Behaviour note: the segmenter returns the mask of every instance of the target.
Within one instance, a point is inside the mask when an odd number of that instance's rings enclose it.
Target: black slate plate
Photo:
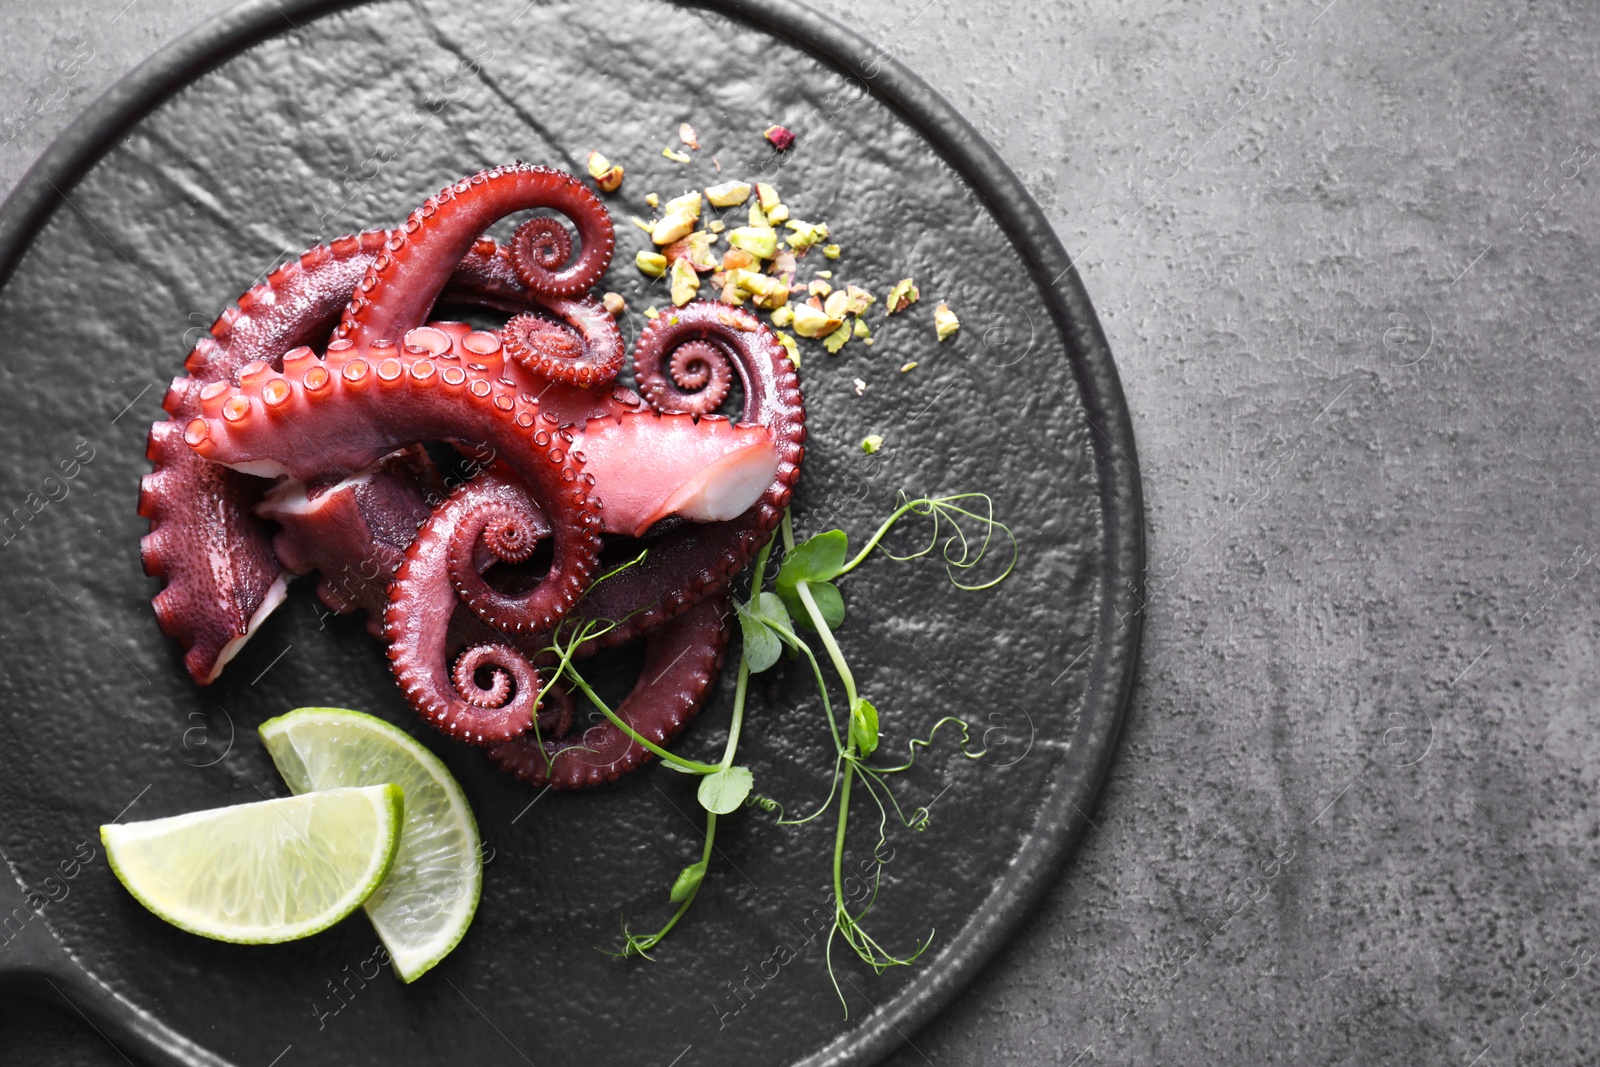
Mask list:
[[[649,0],[600,4],[264,2],[201,29],[120,84],[57,144],[0,212],[0,433],[4,611],[0,615],[0,846],[22,892],[1,906],[0,978],[38,995],[66,1000],[131,1053],[172,1063],[866,1064],[882,1057],[960,991],[1018,924],[1081,834],[1117,736],[1137,650],[1143,521],[1131,429],[1110,355],[1080,282],[1042,215],[998,158],[948,106],[887,54],[788,0],[682,6]],[[989,490],[1021,538],[1021,565],[999,591],[956,592],[936,564],[877,561],[851,582],[844,645],[897,750],[944,713],[963,714],[984,729],[992,755],[972,764],[941,744],[897,783],[905,807],[932,807],[926,831],[894,830],[877,935],[898,948],[936,928],[936,943],[918,966],[877,976],[839,954],[848,1019],[826,977],[818,928],[827,908],[829,827],[780,830],[758,811],[728,820],[700,903],[652,964],[608,959],[620,918],[659,915],[666,887],[698,846],[690,782],[656,767],[586,796],[537,795],[494,773],[476,753],[426,735],[466,785],[492,853],[479,917],[460,949],[415,987],[370,975],[375,939],[361,918],[298,945],[251,949],[192,939],[145,913],[111,878],[95,827],[282,793],[253,732],[262,719],[304,703],[360,706],[415,729],[373,642],[350,620],[325,619],[302,586],[213,689],[195,690],[153,622],[136,551],[145,524],[133,512],[147,426],[194,333],[283,256],[349,229],[392,223],[447,180],[512,156],[577,168],[595,146],[629,168],[615,211],[620,254],[607,282],[640,310],[655,296],[627,262],[644,238],[625,221],[650,188],[668,195],[726,174],[770,179],[802,218],[827,219],[845,251],[835,270],[876,290],[914,274],[925,302],[835,358],[808,347],[804,378],[814,434],[795,514],[802,533],[836,524],[862,537],[900,491]],[[811,683],[792,669],[758,688],[743,753],[764,792],[804,809],[824,792],[828,760]],[[681,746],[709,754],[727,723],[727,684]],[[686,118],[707,145],[686,168],[659,155]],[[945,297],[964,319],[955,340],[934,344],[930,308]],[[757,135],[772,120],[798,129],[800,148],[775,158]],[[870,459],[856,445],[871,431],[889,444]]]

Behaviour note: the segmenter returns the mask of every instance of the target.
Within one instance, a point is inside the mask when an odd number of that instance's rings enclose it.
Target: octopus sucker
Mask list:
[[[442,188],[398,226],[339,237],[277,267],[218,316],[166,393],[146,451],[155,466],[142,484],[137,510],[152,522],[141,548],[146,571],[164,583],[152,601],[163,629],[178,641],[195,681],[210,683],[286,595],[290,575],[317,574],[317,594],[336,612],[366,612],[368,630],[384,644],[398,688],[422,719],[460,741],[488,748],[495,763],[530,783],[577,789],[616,778],[650,754],[610,722],[575,734],[573,696],[542,677],[563,624],[607,620],[604,636],[577,648],[580,658],[630,640],[644,640],[646,669],[617,712],[640,735],[662,743],[682,729],[713,689],[727,642],[730,582],[770,538],[797,480],[805,446],[804,408],[793,366],[769,328],[744,309],[694,302],[649,325],[631,353],[638,393],[617,382],[629,355],[615,319],[589,290],[603,277],[615,247],[610,217],[596,195],[572,175],[519,163],[483,171]],[[495,329],[436,317],[435,308],[461,304],[507,316]],[[543,210],[520,224],[506,247],[483,235],[500,217]],[[738,419],[719,414],[737,374],[744,396]],[[596,581],[616,564],[643,553],[643,561]]]

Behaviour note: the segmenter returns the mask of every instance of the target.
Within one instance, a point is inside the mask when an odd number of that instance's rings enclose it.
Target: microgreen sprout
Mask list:
[[[623,924],[624,945],[614,956],[648,955],[688,911],[704,880],[712,852],[718,818],[747,805],[776,813],[778,826],[802,826],[836,808],[831,872],[835,914],[825,950],[828,972],[848,1016],[848,1007],[834,971],[833,946],[836,937],[876,972],[915,963],[933,942],[932,930],[906,953],[896,954],[873,937],[862,924],[879,899],[891,810],[899,823],[918,832],[928,827],[931,815],[925,806],[906,814],[887,783],[887,776],[909,770],[947,725],[959,729],[958,751],[970,760],[986,754],[972,749],[969,724],[954,715],[939,719],[925,737],[909,739],[905,763],[879,767],[868,762],[880,747],[882,725],[877,707],[861,693],[835,633],[845,620],[846,606],[837,584],[877,551],[899,562],[920,559],[940,549],[950,581],[961,590],[989,590],[1010,575],[1018,561],[1018,544],[1012,530],[994,517],[993,501],[985,494],[969,493],[911,499],[902,493],[895,509],[852,558],[844,531],[829,530],[797,543],[788,511],[778,531],[784,552],[770,592],[766,588],[771,541],[757,555],[749,598],[734,605],[743,645],[728,736],[722,761],[711,765],[675,756],[636,733],[609,709],[571,666],[571,647],[558,648],[560,672],[609,719],[676,771],[701,776],[697,794],[706,814],[705,844],[699,861],[681,870],[669,896],[678,909],[657,932],[637,935]],[[753,792],[752,772],[734,763],[743,723],[750,676],[773,668],[786,649],[807,662],[818,689],[836,757],[829,793],[814,811],[789,819],[780,801]],[[844,872],[852,794],[858,786],[878,808],[872,890],[865,903],[853,911],[845,899]],[[933,519],[926,546],[899,556],[885,546],[885,538],[907,516]],[[1010,558],[999,575],[977,583],[961,580],[982,563],[1000,537],[1010,544]],[[813,631],[843,691],[844,703],[838,714],[819,657],[799,629]],[[962,519],[984,527],[981,539],[969,538]],[[577,640],[593,639],[581,628]]]

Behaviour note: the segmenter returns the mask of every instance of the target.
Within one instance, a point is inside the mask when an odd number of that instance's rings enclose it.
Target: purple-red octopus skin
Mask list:
[[[143,543],[146,571],[167,581],[154,603],[164,630],[179,640],[196,681],[211,681],[285,593],[284,573],[320,573],[319,595],[338,611],[367,610],[369,627],[384,638],[399,686],[424,718],[456,738],[489,748],[499,765],[531,783],[576,789],[614,779],[650,754],[607,720],[573,734],[571,697],[553,687],[539,700],[552,632],[570,615],[617,623],[579,656],[643,635],[646,670],[616,713],[641,735],[661,744],[681,730],[714,686],[726,643],[730,580],[770,538],[793,494],[805,448],[804,408],[793,366],[769,328],[745,309],[694,302],[650,323],[634,348],[637,394],[615,381],[626,357],[618,323],[588,291],[608,268],[615,238],[603,203],[572,175],[520,163],[486,170],[445,187],[393,231],[375,231],[312,249],[239,299],[195,349],[164,403],[171,418],[153,427],[140,510],[153,524]],[[478,472],[450,494],[420,444],[447,443],[477,458]],[[580,246],[555,219],[524,221],[504,248],[483,236],[495,220],[527,208],[551,208],[570,219]],[[496,331],[430,318],[439,303],[461,302],[510,315]],[[644,560],[596,584],[604,533],[628,556],[648,547]],[[717,414],[737,373],[745,404],[737,423]],[[548,545],[549,567],[532,562],[536,548]],[[323,356],[309,347],[333,331]]]

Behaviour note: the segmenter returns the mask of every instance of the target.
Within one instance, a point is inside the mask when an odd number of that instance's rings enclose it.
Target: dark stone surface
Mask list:
[[[1578,1063],[1596,1058],[1596,905],[1588,887],[1600,862],[1597,612],[1594,363],[1596,8],[1575,3],[1407,7],[1366,0],[1209,4],[935,3],[824,3],[931,81],[993,141],[1046,208],[1078,262],[1113,343],[1138,427],[1151,539],[1145,651],[1128,730],[1095,816],[1098,827],[1034,922],[953,1009],[892,1060],[893,1064],[1254,1063]],[[111,25],[121,3],[20,7],[7,30],[17,61],[0,74],[8,109],[45,77],[44,60],[76,34],[93,41],[97,56],[0,157],[8,181],[96,88],[200,17],[205,4],[137,0]],[[0,1020],[0,1062],[122,1063],[95,1035],[41,1020],[30,1007]]]

